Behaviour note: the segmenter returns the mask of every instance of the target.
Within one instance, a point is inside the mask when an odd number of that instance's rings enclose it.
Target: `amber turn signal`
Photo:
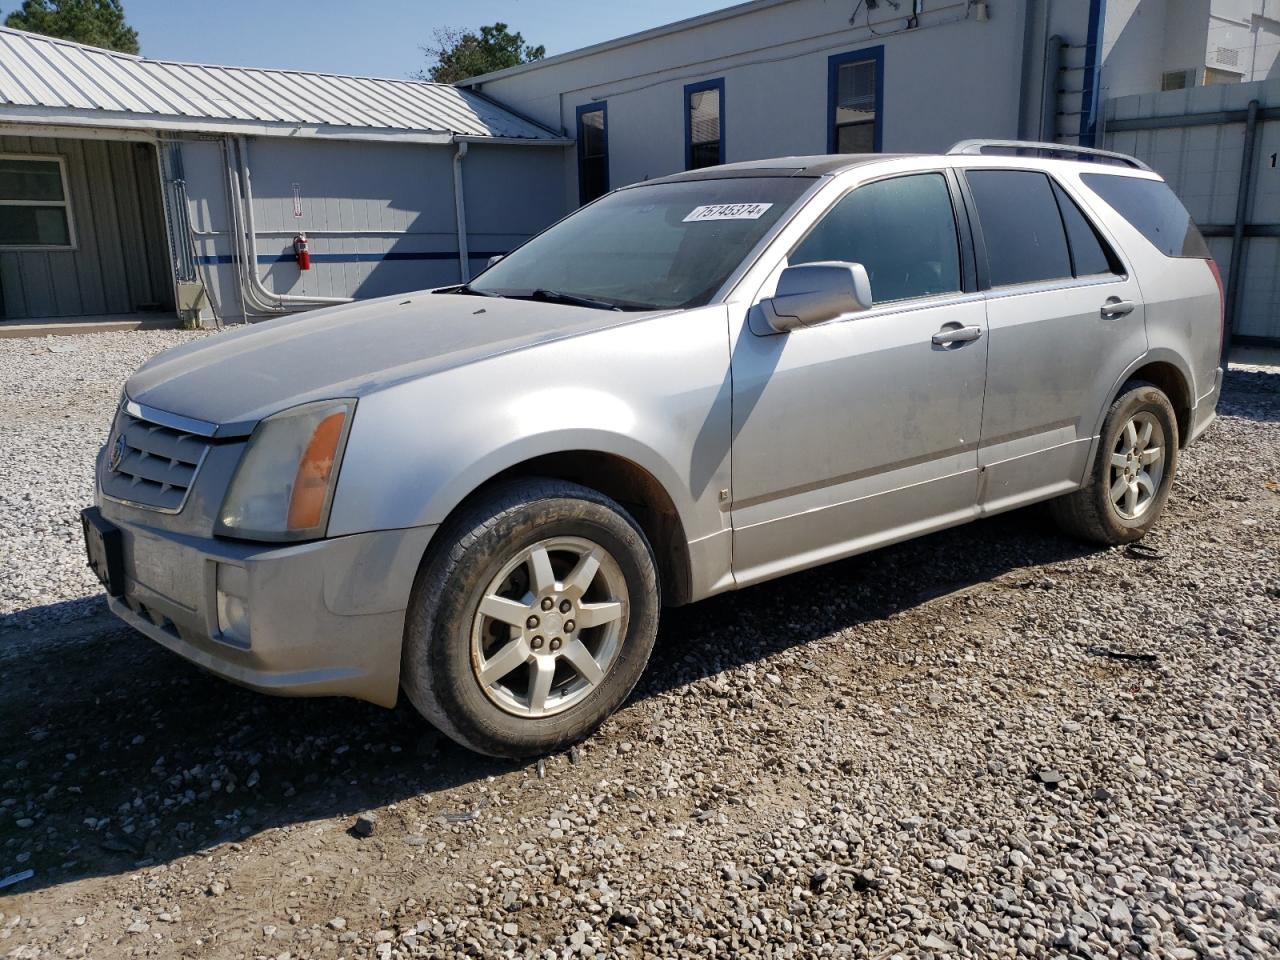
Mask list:
[[[326,499],[347,412],[337,412],[323,419],[315,430],[298,465],[291,493],[287,522],[289,530],[307,530],[319,526],[323,518]]]

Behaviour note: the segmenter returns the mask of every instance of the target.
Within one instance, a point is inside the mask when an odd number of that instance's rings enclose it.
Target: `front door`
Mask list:
[[[868,311],[788,334],[769,334],[751,320],[738,334],[732,358],[734,440],[732,510],[735,578],[744,585],[971,518],[977,513],[977,443],[981,422],[987,347],[985,308],[981,295],[967,288],[952,191],[942,172],[892,177],[858,187],[840,199],[787,258],[789,264],[823,261],[861,262],[868,269],[875,306]]]
[[[1141,292],[1106,239],[1062,186],[1041,171],[1005,169],[967,171],[966,178],[976,207],[990,284],[987,315],[990,332],[987,385],[979,458],[983,471],[982,511],[994,512],[1075,489],[1083,478],[1098,419],[1117,379],[1147,348]]]

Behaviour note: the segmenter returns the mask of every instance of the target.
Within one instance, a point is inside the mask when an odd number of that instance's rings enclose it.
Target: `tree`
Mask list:
[[[5,20],[6,26],[48,36],[66,39],[90,45],[132,54],[140,53],[137,31],[126,24],[121,0],[24,0],[20,9],[9,14]]]
[[[417,73],[415,78],[444,83],[454,83],[471,77],[541,59],[545,56],[545,47],[526,45],[520,33],[510,33],[507,24],[499,22],[489,26],[481,26],[478,32],[453,28],[439,28],[434,32],[435,46],[421,48],[432,62],[428,70]]]

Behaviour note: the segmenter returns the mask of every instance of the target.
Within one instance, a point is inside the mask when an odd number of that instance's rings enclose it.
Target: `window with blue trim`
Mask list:
[[[880,152],[882,136],[883,47],[876,47],[854,52],[829,57],[828,152],[842,154]]]
[[[609,192],[609,167],[607,121],[607,104],[603,102],[583,105],[577,108],[577,150],[578,154],[580,203],[586,204]]]
[[[685,85],[685,123],[686,169],[691,170],[725,163],[724,142],[724,83],[723,78]]]

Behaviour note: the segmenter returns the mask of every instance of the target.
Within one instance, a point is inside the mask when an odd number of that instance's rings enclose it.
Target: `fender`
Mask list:
[[[1166,347],[1150,347],[1146,353],[1132,362],[1119,377],[1108,392],[1095,420],[1092,433],[1095,438],[1099,435],[1108,410],[1125,382],[1131,378],[1138,369],[1153,363],[1165,363],[1175,368],[1179,373],[1187,387],[1192,412],[1198,396],[1196,382],[1189,366],[1182,355]]]
[[[666,490],[690,543],[728,531],[728,518],[720,503],[720,491],[729,487],[730,414],[727,337],[723,307],[599,332],[587,337],[553,342],[445,370],[360,397],[333,500],[328,536],[440,524],[469,494],[504,471],[535,457],[586,451],[624,458],[647,472]]]

